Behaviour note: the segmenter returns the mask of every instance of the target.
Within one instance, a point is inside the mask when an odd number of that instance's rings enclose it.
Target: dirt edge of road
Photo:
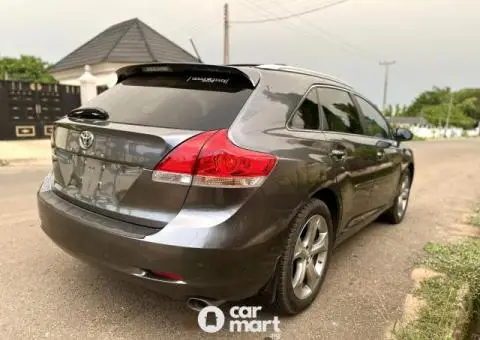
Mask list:
[[[412,291],[405,298],[402,317],[388,326],[385,338],[389,340],[404,339],[397,334],[420,318],[423,309],[427,307],[426,301],[416,293],[422,286],[425,281],[436,278],[446,278],[447,274],[442,272],[433,270],[424,265],[413,269],[411,273],[411,279],[413,283]],[[476,312],[474,309],[476,295],[473,288],[468,283],[464,283],[456,292],[454,297],[456,309],[454,315],[450,332],[452,339],[461,339],[466,338],[469,328],[474,321]],[[480,205],[478,205],[472,213],[463,216],[462,223],[454,225],[450,228],[451,233],[448,245],[470,240],[480,240],[480,220],[477,215],[480,215]],[[473,222],[478,220],[478,223]]]
[[[46,165],[50,164],[52,160],[49,158],[23,158],[19,159],[0,159],[0,168],[5,167],[18,167],[18,166],[22,167],[34,165]]]
[[[33,163],[41,163],[46,164],[47,162],[51,162],[51,143],[49,139],[34,139],[30,140],[16,140],[0,141],[0,167],[15,165],[19,164],[24,166]]]

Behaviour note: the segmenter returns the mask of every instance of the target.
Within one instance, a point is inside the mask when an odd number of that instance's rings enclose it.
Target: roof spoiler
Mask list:
[[[260,79],[260,72],[253,70],[245,70],[245,72],[236,67],[217,65],[212,65],[197,63],[148,63],[144,64],[139,64],[123,67],[117,70],[117,84],[134,75],[153,73],[159,74],[164,73],[187,72],[197,72],[208,73],[212,75],[224,76],[229,75],[239,76],[249,81],[253,88],[257,85]]]

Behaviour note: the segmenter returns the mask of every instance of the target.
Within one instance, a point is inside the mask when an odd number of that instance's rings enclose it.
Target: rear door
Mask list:
[[[377,177],[376,147],[371,140],[363,135],[363,129],[357,108],[350,94],[343,89],[331,87],[321,87],[317,88],[322,113],[326,122],[324,130],[325,135],[330,144],[330,155],[335,162],[345,168],[345,172],[338,179],[342,192],[342,200],[344,207],[344,213],[347,229],[357,224],[374,212],[374,206],[371,196],[373,184]]]
[[[390,127],[381,113],[370,102],[356,94],[354,97],[358,105],[364,128],[364,134],[371,139],[371,143],[374,143],[376,148],[377,176],[372,188],[372,202],[376,208],[381,208],[386,206],[391,203],[392,198],[395,196],[400,178],[402,156],[392,135]]]
[[[53,166],[55,177],[54,189],[56,193],[75,204],[102,214],[142,225],[161,228],[176,216],[182,206],[190,186],[152,181],[152,170],[172,149],[188,139],[204,131],[229,128],[253,90],[254,85],[249,77],[238,70],[224,67],[215,68],[198,66],[193,69],[172,67],[137,69],[123,73],[119,78],[121,82],[56,123],[53,146],[54,157]]]

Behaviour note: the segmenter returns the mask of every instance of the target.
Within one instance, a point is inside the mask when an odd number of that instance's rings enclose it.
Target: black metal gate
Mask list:
[[[52,123],[63,116],[69,111],[76,107],[80,106],[80,86],[74,86],[55,84],[46,84],[21,81],[0,81],[0,139],[17,139],[40,138],[49,138],[52,130]]]

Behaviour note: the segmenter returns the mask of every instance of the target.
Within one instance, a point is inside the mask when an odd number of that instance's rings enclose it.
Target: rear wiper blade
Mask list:
[[[78,108],[71,111],[67,114],[67,117],[71,118],[82,119],[103,120],[107,120],[109,117],[108,113],[104,110],[100,108],[93,107],[89,108],[88,107],[86,108]]]

